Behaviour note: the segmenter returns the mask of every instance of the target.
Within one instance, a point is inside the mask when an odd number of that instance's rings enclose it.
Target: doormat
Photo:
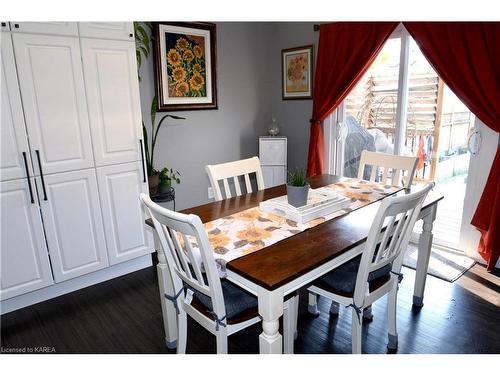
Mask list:
[[[472,259],[460,253],[433,247],[431,253],[428,270],[428,274],[432,275],[448,282],[454,282],[473,266],[476,262]],[[403,265],[412,269],[416,269],[418,253],[417,245],[410,243],[404,257]]]

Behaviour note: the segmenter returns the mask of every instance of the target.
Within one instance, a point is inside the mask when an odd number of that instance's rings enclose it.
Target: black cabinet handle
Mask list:
[[[143,177],[143,182],[146,183],[146,175],[144,161],[143,146],[143,142],[141,138],[139,141],[140,142],[141,156],[142,163]]]
[[[29,172],[27,159],[26,152],[22,152],[24,161],[25,169],[26,169],[27,181],[28,184],[31,201],[32,205],[33,204],[35,203],[32,188],[31,183],[30,176]]]
[[[132,39],[133,35],[132,32],[131,34],[130,32],[129,37],[131,37]]]
[[[1,26],[4,27],[6,27],[6,22],[1,22]]]
[[[44,200],[46,201],[48,200],[46,192],[45,184],[44,179],[43,172],[40,159],[39,150],[35,150],[35,152],[37,156],[38,163],[42,185],[43,192],[44,196]]]
[[[14,26],[16,29],[19,28],[19,24],[15,23],[17,24],[14,24]]]

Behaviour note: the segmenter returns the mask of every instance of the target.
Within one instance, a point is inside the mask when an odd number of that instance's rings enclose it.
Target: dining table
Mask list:
[[[283,313],[284,297],[308,285],[316,279],[362,253],[372,223],[383,198],[382,198],[279,241],[256,251],[227,262],[225,278],[258,297],[258,312],[262,319],[262,332],[259,337],[259,345],[260,353],[282,353],[283,344],[279,328],[279,320]],[[181,213],[198,215],[204,224],[258,206],[262,201],[286,195],[286,185],[281,185],[182,210]],[[413,305],[423,307],[425,285],[432,244],[432,228],[436,217],[438,202],[444,198],[442,194],[431,191],[424,202],[419,217],[422,222],[422,231],[418,237],[418,252],[413,297]],[[174,306],[164,298],[165,294],[172,295],[174,291],[170,273],[158,241],[155,241],[158,258],[157,269],[166,343],[168,348],[175,348],[177,340],[176,311]],[[309,185],[314,189],[341,182],[346,178],[328,174],[323,174],[309,178]],[[402,195],[419,190],[422,186],[414,185],[409,189],[402,189],[389,195]],[[153,227],[152,221],[148,219],[145,223]]]

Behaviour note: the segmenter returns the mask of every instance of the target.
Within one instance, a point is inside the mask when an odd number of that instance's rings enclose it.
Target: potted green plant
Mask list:
[[[143,133],[145,149],[147,171],[148,175],[150,195],[154,194],[157,192],[160,180],[160,171],[157,170],[154,165],[154,154],[158,133],[166,118],[170,118],[178,120],[186,118],[168,114],[164,115],[156,126],[157,102],[156,95],[152,101],[150,114],[152,134],[151,145],[149,143],[149,138],[147,129],[143,121]],[[180,179],[174,177],[174,180],[180,183]]]
[[[175,182],[180,183],[180,173],[177,171],[175,171],[171,168],[169,169],[165,167],[161,171],[158,176],[159,178],[158,193],[161,194],[165,194],[171,191],[171,186],[172,180],[177,181]]]
[[[147,171],[150,195],[153,195],[157,193],[160,182],[160,171],[157,170],[154,165],[154,152],[158,133],[163,123],[166,118],[179,119],[186,119],[182,117],[168,114],[164,115],[156,126],[156,116],[158,109],[157,97],[155,95],[151,104],[150,115],[152,136],[150,145],[147,129],[143,120],[143,133]],[[149,36],[151,31],[151,23],[147,22],[144,23],[150,30],[149,34],[139,22],[134,22],[134,27],[136,47],[136,54],[138,70],[140,68],[142,61],[142,56],[146,59],[148,58],[151,52],[151,37]],[[176,178],[170,178],[170,184],[172,179],[173,179],[180,184],[179,174],[176,170],[177,176]],[[138,72],[139,82],[141,78]],[[164,183],[166,183],[167,179],[163,179]]]
[[[306,205],[310,186],[307,180],[306,175],[306,171],[303,169],[297,169],[293,172],[289,172],[289,180],[287,184],[287,199],[289,204],[295,207],[300,207]]]

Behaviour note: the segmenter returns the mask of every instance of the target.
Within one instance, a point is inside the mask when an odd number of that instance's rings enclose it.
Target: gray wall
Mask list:
[[[202,204],[208,201],[207,189],[210,183],[204,169],[205,165],[230,161],[253,156],[258,154],[258,136],[265,134],[271,115],[271,83],[268,65],[273,45],[268,42],[272,29],[272,23],[217,23],[217,64],[218,110],[182,111],[172,113],[188,118],[184,120],[167,119],[159,134],[155,151],[155,168],[166,166],[179,170],[181,174],[181,185],[175,185],[177,208],[181,209]],[[154,82],[153,59],[151,57],[141,65],[140,73],[141,79],[140,88],[142,112],[145,123],[149,126],[150,103],[154,94]],[[162,118],[159,112],[156,119]]]
[[[288,136],[288,170],[306,166],[309,135],[309,120],[312,109],[312,100],[299,100],[283,101],[281,97],[281,49],[312,44],[317,48],[317,33],[313,31],[313,23],[268,23],[248,22],[228,23],[217,23],[217,64],[218,110],[182,111],[172,113],[188,118],[184,120],[167,120],[160,131],[155,152],[155,167],[167,166],[179,170],[181,174],[181,185],[175,184],[178,210],[208,202],[207,190],[209,182],[204,169],[205,165],[235,160],[258,155],[258,136],[266,134],[272,115],[280,122],[282,135]],[[141,78],[140,87],[142,112],[145,123],[149,127],[150,105],[154,92],[153,58],[151,57],[142,64],[140,71]],[[159,112],[156,119],[162,118]]]
[[[282,134],[288,137],[288,169],[292,170],[296,168],[305,168],[307,164],[307,159],[309,139],[309,122],[312,112],[312,100],[282,100],[281,83],[281,49],[314,44],[314,61],[316,56],[319,33],[313,30],[314,23],[298,22],[291,23],[278,23],[274,24],[273,40],[272,71],[271,79],[272,97],[272,113],[280,122]]]

